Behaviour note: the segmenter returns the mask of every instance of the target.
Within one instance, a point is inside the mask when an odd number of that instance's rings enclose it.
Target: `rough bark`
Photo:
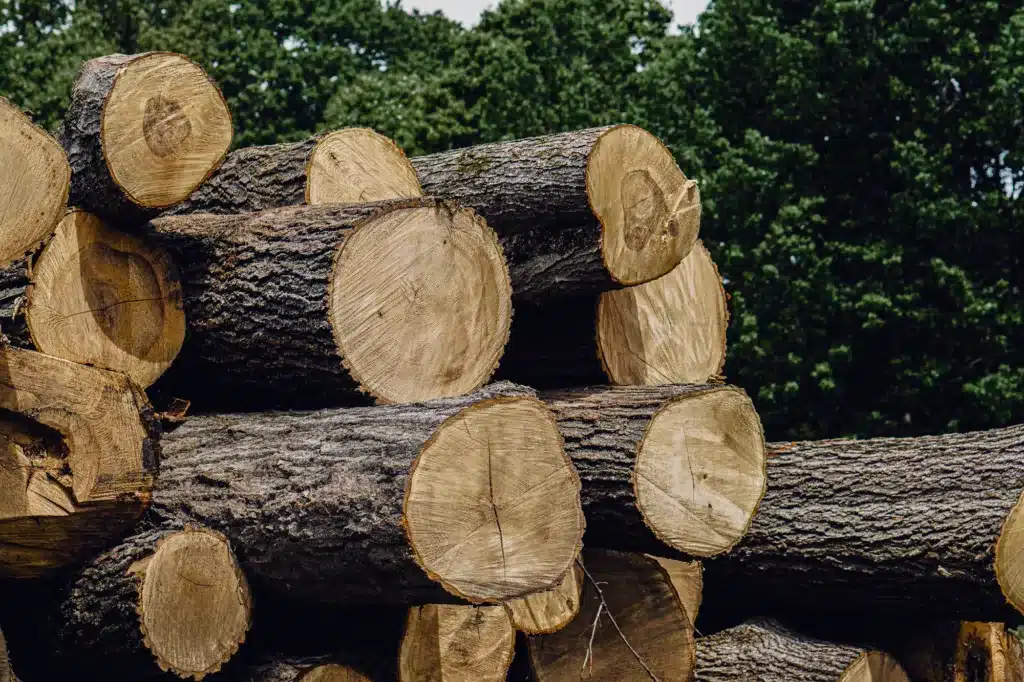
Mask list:
[[[1024,426],[989,431],[915,438],[830,441],[770,445],[768,488],[758,514],[744,540],[726,556],[705,563],[705,591],[724,608],[773,614],[806,613],[835,618],[837,612],[868,613],[874,618],[911,612],[922,618],[1000,621],[1010,613],[994,571],[994,547],[1006,520],[1024,488]]]
[[[26,289],[30,283],[28,274],[27,261],[22,260],[0,269],[0,331],[7,339],[9,343],[22,348],[33,348],[32,342],[25,318]]]
[[[862,648],[835,644],[809,638],[787,631],[773,621],[754,621],[696,641],[696,682],[811,682],[865,682],[869,680],[880,682],[907,681],[906,677],[891,658],[881,662],[883,672],[880,676],[860,678],[848,673],[856,661],[872,653]],[[876,653],[876,659],[884,656]]]

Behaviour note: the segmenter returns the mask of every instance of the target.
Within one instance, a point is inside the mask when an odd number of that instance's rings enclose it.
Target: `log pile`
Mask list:
[[[188,57],[163,52],[102,57],[83,64],[56,140],[4,99],[0,103],[0,137],[12,160],[1,179],[13,198],[0,230],[0,682],[81,679],[280,682],[660,680],[862,682],[1022,680],[1022,649],[1005,624],[1024,611],[1024,434],[1023,427],[916,439],[767,444],[753,401],[723,378],[728,311],[723,279],[700,237],[701,193],[655,136],[633,125],[617,125],[466,148],[411,160],[387,137],[363,128],[340,129],[300,142],[231,150],[232,119],[217,85]],[[910,623],[918,638],[893,635],[897,621]]]

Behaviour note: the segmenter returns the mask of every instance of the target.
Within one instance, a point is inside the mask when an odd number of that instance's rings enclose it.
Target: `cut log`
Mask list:
[[[141,237],[112,229],[88,212],[77,210],[67,213],[58,226],[55,236],[33,263],[31,279],[24,264],[19,263],[0,272],[0,296],[11,308],[12,319],[3,321],[3,328],[13,343],[33,348],[49,355],[126,374],[141,387],[148,387],[170,366],[181,347],[186,329],[178,273],[168,256]],[[22,301],[14,311],[14,301]]]
[[[399,659],[399,682],[504,682],[515,651],[515,632],[508,612],[501,606],[424,605],[410,609],[402,642]]]
[[[752,403],[743,391],[729,386],[627,387],[597,388],[543,394],[546,403],[555,414],[569,454],[583,482],[583,506],[588,523],[587,546],[663,555],[670,548],[692,557],[707,557],[726,552],[741,539],[755,514],[765,489],[765,449],[761,424]]]
[[[946,622],[923,628],[919,626],[885,647],[898,659],[910,678],[916,682],[1020,682],[1024,677],[1024,648],[1018,638],[1001,623],[963,622]]]
[[[8,653],[5,639],[2,630],[0,630],[0,682],[18,682],[18,679],[14,673],[13,668]]]
[[[233,216],[202,214],[158,218],[149,224],[155,239],[179,265],[190,335],[178,361],[158,385],[161,391],[190,400],[198,408],[313,408],[354,402],[362,390],[385,403],[410,402],[467,393],[481,387],[493,373],[507,340],[511,317],[510,286],[501,250],[492,231],[471,211],[430,199],[413,199],[390,203],[293,207]]]
[[[260,211],[286,206],[308,204],[353,203],[422,196],[418,180],[404,153],[388,138],[366,128],[346,128],[300,142],[239,149],[229,154],[222,166],[186,201],[170,210],[168,214],[206,213],[229,214]]]
[[[426,194],[453,199],[478,211],[502,238],[510,264],[515,293],[522,300],[595,293],[623,286],[640,284],[668,274],[691,250],[699,232],[700,200],[696,183],[685,178],[665,146],[651,134],[635,126],[621,125],[484,145],[411,159]]]
[[[701,562],[685,562],[659,557],[650,557],[655,559],[667,573],[690,623],[696,624],[703,593],[703,575]]]
[[[350,666],[322,661],[330,658],[323,658],[286,660],[254,666],[240,674],[229,678],[238,682],[376,682],[358,670]]]
[[[517,630],[526,634],[546,634],[555,632],[563,628],[576,617],[579,611],[582,593],[583,573],[578,561],[574,567],[554,589],[525,597],[521,599],[509,601],[505,604],[513,625]]]
[[[693,672],[694,656],[693,628],[682,609],[668,576],[655,560],[646,556],[588,549],[584,554],[585,579],[580,614],[565,628],[556,633],[528,638],[530,662],[537,682],[558,682],[583,678],[597,682],[616,682],[657,679],[663,682],[688,682]]]
[[[746,536],[728,556],[704,563],[706,592],[727,595],[722,604],[735,603],[748,613],[753,609],[774,615],[825,613],[869,611],[874,618],[910,613],[920,618],[1001,621],[1008,615],[1007,601],[1020,611],[1024,608],[1024,553],[1021,549],[1021,495],[1024,488],[1024,426],[990,431],[916,438],[824,441],[773,445],[768,462],[769,486],[758,515]]]
[[[696,682],[792,682],[797,679],[803,682],[909,682],[909,678],[895,659],[886,653],[811,639],[788,631],[772,621],[754,621],[711,636],[698,639],[696,645]]]
[[[470,395],[418,404],[320,411],[196,416],[164,436],[160,480],[150,509],[157,522],[189,523],[219,530],[231,539],[250,581],[284,598],[342,605],[444,603],[456,596],[471,602],[501,602],[552,588],[563,579],[579,552],[584,523],[579,498],[579,480],[563,450],[562,441],[550,412],[524,388],[501,384]]]
[[[232,120],[222,93],[201,67],[181,55],[162,51],[133,55],[110,55],[86,61],[73,84],[71,103],[58,135],[67,153],[72,170],[70,202],[116,225],[131,225],[187,198],[222,162],[232,140]]]
[[[5,207],[0,222],[0,269],[33,251],[49,237],[65,209],[70,187],[71,170],[66,155],[57,141],[30,120],[20,109],[5,98],[0,97],[0,155],[4,160],[5,170],[0,185],[3,189]]]
[[[0,423],[0,578],[37,578],[84,559],[109,544],[137,520],[148,502],[157,465],[157,436],[159,427],[143,392],[122,375],[91,368],[30,351],[0,346]]]

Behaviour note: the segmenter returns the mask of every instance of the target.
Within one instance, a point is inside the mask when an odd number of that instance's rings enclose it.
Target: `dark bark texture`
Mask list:
[[[721,604],[721,608],[784,616],[804,614],[835,618],[841,612],[926,618],[1002,621],[1011,611],[997,583],[994,568],[994,546],[1006,518],[1024,488],[1024,426],[989,431],[915,438],[827,441],[771,445],[769,449],[767,493],[747,535],[728,555],[705,562],[705,594],[709,603]]]
[[[0,268],[0,331],[12,345],[27,348],[34,348],[27,325],[25,314],[25,296],[29,281],[26,261],[18,261],[4,268]]]
[[[119,69],[142,55],[125,55],[115,54],[90,60],[84,63],[73,85],[70,104],[57,136],[67,154],[72,171],[69,205],[80,207],[117,226],[124,227],[136,225],[157,214],[158,210],[144,208],[133,202],[111,176],[103,152],[101,138],[101,120],[104,104],[113,86]]]
[[[804,637],[788,631],[772,621],[754,621],[696,641],[696,682],[838,682],[846,669],[866,651],[855,647],[840,645]]]
[[[328,317],[328,290],[334,254],[356,225],[392,205],[428,206],[431,200],[413,200],[354,205],[297,206],[256,213],[225,216],[202,214],[156,218],[146,226],[156,245],[167,250],[180,269],[188,330],[182,351],[172,367],[151,389],[160,404],[173,397],[189,399],[195,409],[298,409],[367,402],[342,365]]]
[[[408,471],[427,440],[445,419],[480,401],[500,395],[532,395],[530,390],[503,382],[469,395],[415,404],[307,412],[229,414],[194,417],[163,437],[160,475],[148,516],[156,524],[177,527],[190,523],[226,534],[254,591],[264,591],[284,598],[340,605],[377,604],[415,604],[457,601],[414,562],[403,527],[403,504]]]
[[[239,149],[229,154],[218,170],[185,201],[167,211],[162,215],[179,215],[195,213],[232,214],[260,211],[306,203],[307,160],[320,137],[316,137],[304,141]]]
[[[604,266],[601,249],[602,229],[589,204],[585,177],[588,157],[598,139],[611,128],[605,127],[514,141],[489,144],[410,159],[426,195],[453,199],[481,214],[500,237],[508,259],[514,293],[519,300],[537,301],[558,296],[592,294],[619,287]]]
[[[637,450],[653,415],[666,401],[682,395],[720,390],[737,390],[728,387],[709,385],[679,385],[650,387],[597,387],[575,391],[542,393],[541,397],[554,413],[565,442],[565,448],[582,480],[581,498],[587,525],[584,546],[667,556],[678,554],[662,542],[646,524],[637,506],[632,479]]]

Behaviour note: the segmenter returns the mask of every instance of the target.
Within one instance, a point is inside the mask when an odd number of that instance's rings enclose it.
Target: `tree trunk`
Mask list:
[[[558,296],[593,294],[622,286],[641,284],[667,274],[690,252],[699,231],[700,202],[696,184],[684,178],[667,149],[654,137],[636,126],[613,126],[479,146],[411,159],[426,194],[453,199],[478,211],[501,236],[509,262],[516,295],[522,300],[538,300]]]
[[[134,55],[109,55],[85,62],[72,88],[71,102],[58,136],[70,160],[72,172],[70,202],[116,225],[134,225],[189,196],[222,162],[232,140],[232,120],[221,92],[200,67],[181,55],[159,51]]]
[[[689,556],[704,557],[728,551],[741,538],[752,520],[765,489],[765,449],[760,421],[746,393],[730,386],[685,386],[596,388],[542,395],[555,414],[569,454],[583,482],[583,506],[587,521],[587,546],[664,555],[670,548]]]
[[[180,266],[189,338],[176,364],[154,388],[160,395],[188,398],[199,409],[313,408],[365,400],[362,391],[384,402],[409,402],[471,392],[489,379],[506,344],[511,317],[510,289],[505,264],[494,234],[473,213],[429,198],[377,204],[306,206],[231,216],[200,214],[158,218],[148,225],[158,245],[167,250]]]
[[[417,604],[453,601],[453,595],[474,602],[498,602],[551,588],[561,580],[578,554],[583,527],[578,479],[562,449],[560,437],[550,413],[524,389],[504,383],[470,395],[418,404],[312,412],[255,413],[193,417],[164,437],[162,467],[150,514],[156,523],[201,525],[222,532],[230,539],[253,586],[289,599],[337,604]]]
[[[148,501],[156,470],[158,426],[143,392],[122,375],[79,365],[30,351],[0,345],[0,441],[0,578],[28,579],[41,577],[79,562],[108,545],[138,519]]]
[[[398,665],[400,682],[421,682],[427,680],[442,682],[504,682],[515,651],[515,633],[510,616],[503,606],[426,605],[410,609],[401,646]]]
[[[0,269],[22,258],[47,240],[65,210],[70,186],[71,170],[61,145],[7,99],[0,97],[0,141],[5,149],[3,169],[0,173],[0,186],[3,190],[5,208],[0,219]]]
[[[769,486],[758,515],[744,539],[729,555],[705,564],[707,592],[726,595],[722,605],[732,603],[749,613],[753,604],[762,613],[813,612],[834,617],[837,610],[883,614],[913,613],[922,618],[1004,620],[1007,601],[1021,610],[1020,566],[1018,500],[1024,487],[1024,426],[990,431],[917,438],[829,441],[775,445],[768,461]]]
[[[194,213],[230,214],[252,212],[300,204],[353,203],[423,196],[416,176],[404,154],[390,139],[364,128],[347,128],[299,142],[239,149],[229,154],[221,167],[186,201],[168,211],[167,216]]]
[[[893,658],[885,653],[811,639],[787,631],[773,621],[754,621],[711,636],[698,639],[696,643],[696,682],[828,682],[909,682],[907,675]]]

